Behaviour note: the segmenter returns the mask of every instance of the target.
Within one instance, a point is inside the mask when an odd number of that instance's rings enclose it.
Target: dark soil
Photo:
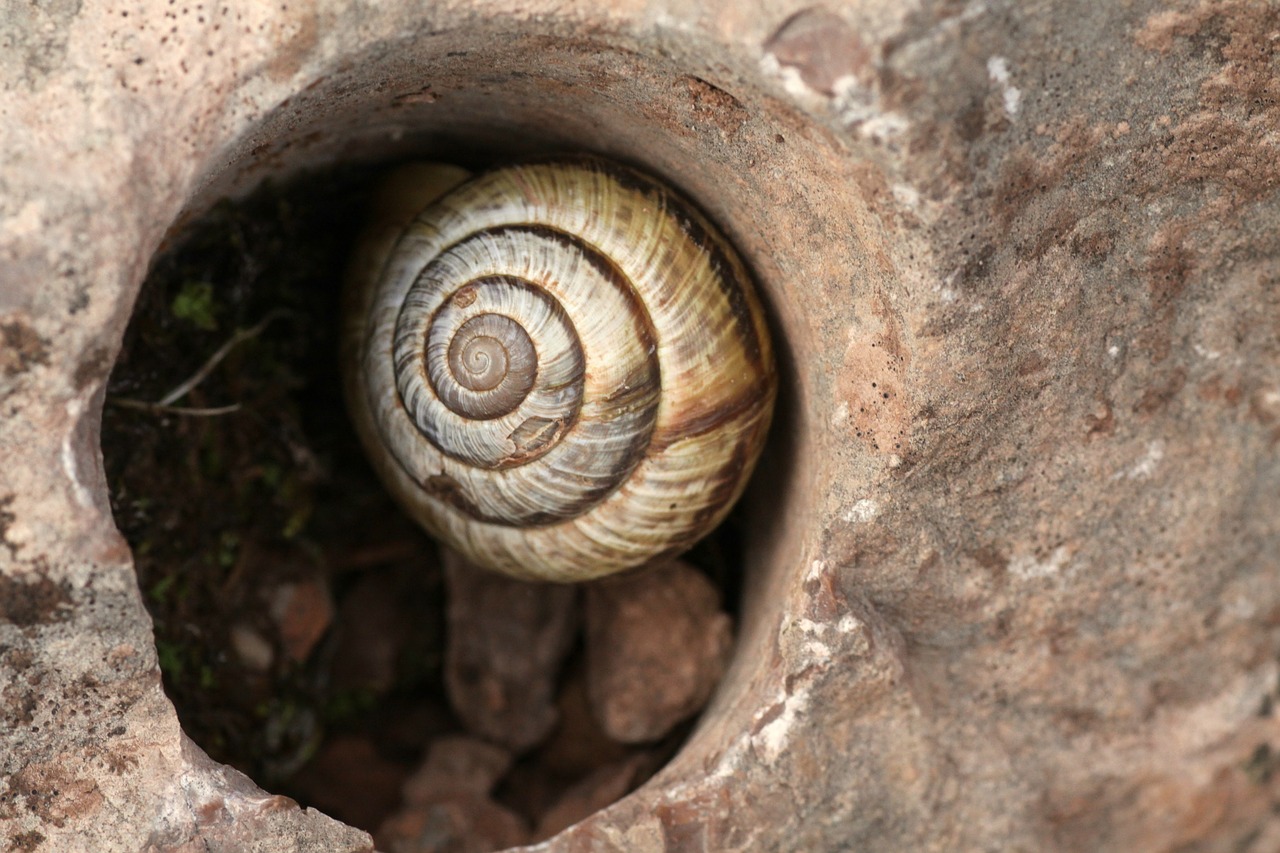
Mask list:
[[[217,760],[231,764],[273,790],[290,793],[290,781],[326,738],[352,731],[384,732],[390,727],[372,724],[391,707],[424,703],[446,709],[440,674],[443,637],[441,578],[431,541],[396,509],[367,465],[344,413],[336,351],[342,271],[365,203],[369,174],[355,171],[314,176],[281,188],[266,186],[241,203],[223,202],[182,235],[181,245],[159,257],[142,291],[109,387],[103,422],[103,451],[116,521],[133,548],[139,581],[153,618],[165,685],[187,733]],[[322,579],[338,602],[360,573],[391,572],[414,578],[405,590],[420,608],[419,634],[402,650],[397,683],[384,695],[331,688],[326,667],[334,646],[329,636],[303,661],[292,661],[281,653],[278,620],[271,615],[269,592],[286,583]],[[267,320],[261,333],[238,343],[207,377],[172,406],[200,411],[238,406],[234,412],[206,415],[134,408],[129,401],[155,402],[196,372],[232,336]],[[250,670],[232,650],[229,631],[245,625],[277,646],[267,672]],[[387,743],[389,755],[411,767],[431,731],[424,731],[421,744]],[[439,728],[453,727],[442,710]]]

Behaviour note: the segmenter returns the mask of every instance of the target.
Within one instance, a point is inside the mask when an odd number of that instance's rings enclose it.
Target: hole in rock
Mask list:
[[[344,411],[337,353],[343,269],[379,169],[351,167],[313,172],[215,206],[183,227],[158,256],[140,294],[107,395],[101,438],[115,518],[133,550],[141,590],[152,616],[164,683],[186,733],[213,757],[245,772],[264,787],[375,833],[380,849],[427,831],[453,833],[471,849],[500,848],[547,837],[634,789],[673,756],[693,725],[697,707],[654,709],[665,693],[696,692],[699,707],[710,695],[717,673],[682,670],[691,636],[716,647],[727,664],[745,537],[736,514],[685,557],[689,566],[574,587],[539,586],[452,570],[435,544],[398,510],[368,465]],[[705,600],[692,616],[660,603],[675,588],[680,601]]]

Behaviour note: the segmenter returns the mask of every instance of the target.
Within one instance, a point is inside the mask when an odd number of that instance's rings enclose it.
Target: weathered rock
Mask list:
[[[366,736],[350,735],[330,739],[303,770],[293,780],[294,789],[318,807],[356,826],[375,827],[399,805],[402,788],[411,769],[385,758],[379,754],[374,743]]]
[[[305,660],[328,629],[333,618],[333,607],[327,585],[320,579],[313,578],[298,582],[284,584],[272,591],[270,601],[270,614],[275,621],[284,655],[291,661],[299,663]]]
[[[529,837],[528,829],[517,815],[482,796],[470,794],[456,794],[430,803],[408,807],[389,820],[379,831],[379,847],[389,853],[487,853],[526,843]]]
[[[488,795],[510,766],[514,757],[507,751],[494,745],[466,737],[455,736],[437,739],[433,742],[421,767],[403,786],[403,796],[406,802],[412,804],[428,803],[454,794],[463,793]]]
[[[597,769],[565,791],[554,805],[543,815],[533,835],[535,840],[546,839],[613,803],[632,789],[642,769],[648,761],[648,756],[634,755],[620,762]]]
[[[332,666],[334,684],[337,689],[362,689],[381,694],[387,692],[396,682],[399,656],[407,643],[413,628],[413,614],[406,612],[396,577],[387,572],[374,572],[360,578],[342,599],[335,622],[335,645]]]
[[[501,787],[503,803],[525,817],[534,826],[541,824],[546,814],[555,807],[575,783],[599,770],[620,764],[637,752],[636,748],[623,745],[608,737],[601,728],[589,706],[581,663],[577,662],[568,674],[557,698],[559,721],[546,741],[516,764],[504,778]],[[646,765],[651,772],[662,764],[655,760]]]
[[[544,744],[540,746],[536,754],[537,763],[553,774],[571,779],[584,776],[603,766],[618,763],[630,753],[630,748],[610,738],[600,725],[590,706],[587,694],[585,675],[580,666],[575,666],[564,681],[557,699],[558,723]]]
[[[275,653],[270,641],[250,625],[239,623],[232,626],[228,632],[229,641],[237,656],[249,670],[260,673],[265,672],[271,668],[275,658]]]
[[[544,739],[556,722],[555,695],[556,684],[576,628],[577,593],[574,587],[518,581],[473,567],[452,553],[446,559],[446,576],[449,597],[445,679],[451,703],[464,725],[474,733],[517,751],[528,749]]]
[[[677,562],[589,584],[585,592],[586,666],[587,689],[591,704],[606,734],[623,744],[657,740],[702,708],[722,676],[732,642],[732,620],[721,609],[718,591],[702,573],[685,563]]]
[[[499,747],[466,737],[448,737],[434,741],[422,766],[403,786],[404,807],[384,823],[378,834],[379,845],[390,853],[425,853],[429,851],[489,851],[524,843],[528,838],[528,829],[518,815],[492,801],[488,795],[511,764],[513,756]]]
[[[335,160],[489,151],[500,157],[576,148],[608,153],[664,175],[721,223],[755,271],[785,358],[774,444],[747,496],[743,606],[733,664],[682,752],[643,788],[545,843],[541,849],[967,850],[1277,849],[1280,607],[1280,357],[1275,320],[1280,238],[1276,9],[1246,0],[1108,3],[833,0],[705,3],[451,0],[425,5],[323,0],[211,7],[85,2],[4,3],[0,26],[0,839],[24,850],[363,850],[369,837],[262,791],[186,743],[160,685],[150,624],[108,503],[97,437],[105,386],[139,283],[168,233],[223,195]],[[832,16],[832,25],[797,29],[797,14]]]

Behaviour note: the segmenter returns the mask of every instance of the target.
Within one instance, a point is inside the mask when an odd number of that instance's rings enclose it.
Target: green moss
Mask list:
[[[219,203],[157,259],[139,298],[107,396],[157,402],[195,375],[235,334],[271,320],[255,336],[241,341],[174,405],[196,409],[238,405],[235,414],[199,417],[107,405],[103,420],[103,450],[116,521],[132,546],[141,587],[153,618],[164,683],[187,732],[214,757],[287,791],[290,776],[314,751],[329,719],[341,720],[344,730],[383,738],[377,705],[387,697],[366,692],[335,696],[327,670],[336,638],[325,637],[306,661],[291,661],[278,653],[268,672],[251,671],[227,641],[230,625],[247,624],[278,645],[268,591],[307,578],[327,578],[338,600],[356,576],[329,573],[332,564],[390,541],[413,539],[429,555],[426,537],[401,516],[369,469],[345,416],[336,356],[342,272],[371,181],[365,172],[336,172],[306,177],[285,187],[267,185],[243,200]],[[421,605],[425,625],[443,624],[438,596]],[[417,689],[433,703],[442,702],[438,674]],[[439,650],[425,649],[423,660],[439,661]]]
[[[177,574],[168,574],[161,577],[153,584],[148,588],[148,595],[152,602],[159,604],[164,604],[170,590],[174,585],[177,578]]]
[[[171,682],[181,682],[185,669],[185,656],[183,648],[177,643],[158,638],[156,643],[158,662],[162,672]]]
[[[324,704],[322,718],[327,725],[337,727],[350,726],[378,705],[378,697],[372,690],[365,688],[354,688],[332,694]]]
[[[219,549],[217,561],[222,568],[230,568],[235,564],[238,554],[240,538],[236,532],[227,530],[222,532],[219,538]]]
[[[171,309],[174,316],[189,323],[198,329],[205,331],[217,330],[213,290],[213,285],[207,282],[191,282],[185,283],[172,301]]]

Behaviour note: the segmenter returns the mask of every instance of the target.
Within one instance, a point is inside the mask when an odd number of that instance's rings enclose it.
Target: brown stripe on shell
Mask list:
[[[427,324],[428,330],[437,322],[439,314],[452,304],[458,307],[467,307],[475,302],[477,289],[487,284],[500,284],[547,293],[535,283],[513,275],[490,275],[470,280],[454,290],[450,296],[442,301]],[[562,426],[558,434],[562,434],[571,429],[579,417],[580,404],[561,421]],[[579,338],[575,336],[570,342],[577,357],[577,361],[585,366],[585,358]],[[551,308],[562,316],[568,316],[558,301],[551,294],[547,294]],[[428,371],[428,383],[439,398],[440,393]],[[533,380],[534,388],[541,373],[540,365],[536,365]],[[491,417],[501,417],[516,407]],[[520,454],[526,458],[533,458],[533,453]],[[420,352],[425,353],[426,343],[425,338]],[[519,318],[509,317],[514,321],[519,323]],[[572,317],[567,324],[572,328]],[[472,417],[473,421],[484,419]],[[504,229],[494,229],[487,233]]]
[[[755,436],[753,431],[742,435],[736,441],[730,462],[722,467],[702,508],[694,513],[692,517],[699,521],[696,527],[702,527],[702,523],[727,512],[735,492],[745,484],[739,474],[751,459],[751,449]]]
[[[430,477],[420,484],[424,491],[444,503],[471,517],[480,518],[481,514],[478,508],[470,499],[461,485],[453,478],[442,473]]]
[[[512,462],[535,458],[543,449],[552,444],[562,435],[567,428],[565,419],[548,419],[540,417],[531,417],[519,425],[509,436],[516,449],[509,458]]]
[[[679,225],[682,233],[708,256],[708,262],[728,305],[734,326],[751,366],[771,373],[771,365],[766,367],[746,289],[754,286],[751,282],[727,273],[741,271],[741,266],[729,260],[723,240],[706,229],[692,204],[641,173],[589,157],[558,159],[554,162],[582,165],[610,178],[623,188],[641,194]],[[574,502],[572,515],[542,514],[513,519],[487,518],[471,506],[466,514],[486,522],[506,526],[541,526],[557,524],[585,512],[620,489],[648,452],[658,452],[675,443],[704,434],[769,406],[776,389],[773,382],[748,382],[745,392],[703,412],[685,412],[676,428],[631,445],[631,452],[605,486],[585,491],[580,501]],[[629,301],[646,346],[656,351],[657,335],[651,315],[629,278],[609,257],[574,234],[547,225],[530,223],[497,227],[471,233],[464,240],[483,234],[522,232],[548,239],[576,252],[600,274],[633,297]],[[740,438],[735,444],[734,463],[723,471],[712,490],[713,499],[693,516],[700,519],[720,510],[721,492],[734,489],[745,457],[738,459],[749,444]],[[623,386],[606,399],[615,404],[639,390]],[[679,546],[682,551],[703,534],[692,530],[688,540]],[[562,437],[572,426],[572,421],[556,431]],[[659,374],[659,394],[661,390],[661,364],[655,361]],[[522,284],[537,287],[535,283],[514,279]],[[454,244],[444,247],[440,253],[445,254]],[[463,509],[457,502],[449,501],[456,508]]]
[[[633,315],[639,322],[639,329],[645,346],[652,350],[656,349],[657,335],[654,323],[641,294],[637,293],[632,282],[616,264],[596,247],[590,245],[576,235],[542,224],[529,223],[502,226],[474,232],[459,240],[443,247],[437,254],[442,256],[455,246],[481,235],[491,235],[515,233],[525,233],[549,239],[580,254],[600,275],[608,280],[616,287],[632,296],[629,302],[633,307]],[[498,276],[492,278],[509,278],[512,282],[534,287],[538,285],[513,276],[507,277]]]
[[[631,281],[609,257],[573,234],[543,224],[524,224],[491,229],[479,233],[517,232],[529,234],[547,239],[577,253],[614,287],[629,295],[628,303],[644,348],[653,355],[657,349],[657,333],[641,294],[637,293]],[[636,441],[628,445],[629,453],[608,473],[608,477],[598,487],[590,488],[589,482],[583,482],[584,490],[579,500],[570,505],[566,514],[545,514],[525,517],[516,521],[490,520],[494,523],[510,526],[550,526],[580,515],[608,498],[623,485],[645,457],[651,445],[655,422],[650,422],[648,435],[638,436]],[[638,381],[620,386],[605,398],[618,413],[631,410],[633,406],[627,400],[629,396],[641,400],[653,392]],[[650,365],[657,378],[656,393],[661,394],[661,363],[651,355]],[[558,434],[563,435],[572,427],[568,423]]]
[[[643,346],[651,353],[657,353],[657,332],[642,296],[620,268],[607,256],[575,235],[545,225],[530,224],[491,229],[484,233],[514,232],[535,235],[552,241],[577,253],[600,274],[620,290],[630,295],[628,300]],[[613,473],[619,474],[611,487],[602,493],[595,490],[586,493],[592,500],[581,502],[583,511],[605,499],[622,485],[643,459],[650,447],[654,425],[650,424],[650,434],[628,446],[631,451]],[[630,396],[647,396],[648,392],[637,383],[618,387],[605,398],[620,412],[631,409],[624,401]],[[657,394],[661,394],[662,383],[661,364],[654,356],[651,360],[652,368],[657,375]],[[571,422],[564,427],[565,433],[573,426]]]
[[[619,414],[640,408],[641,401],[655,393],[661,396],[661,364],[657,357],[657,331],[642,297],[628,277],[607,255],[575,235],[543,224],[515,224],[479,230],[441,248],[437,257],[467,241],[493,235],[527,234],[545,239],[577,254],[616,289],[626,295],[641,345],[650,355],[648,366],[657,379],[657,387],[646,386],[640,379],[621,385],[605,398]],[[563,506],[560,512],[532,513],[512,518],[493,516],[482,512],[468,496],[464,485],[447,476],[434,477],[424,490],[460,512],[479,521],[507,527],[534,527],[555,525],[580,515],[607,499],[624,484],[647,455],[656,424],[649,423],[648,432],[627,445],[628,452],[607,475],[582,481],[583,489],[577,500]],[[563,439],[580,420],[581,410],[578,406],[568,418],[551,425],[522,449],[516,435],[511,436],[517,448],[499,467],[506,468],[526,464],[538,458],[546,445]],[[469,291],[492,280],[539,290],[563,312],[555,296],[536,283],[516,276],[496,275],[483,277],[462,284],[455,292]],[[576,336],[574,344],[584,365],[586,357]],[[446,298],[436,313],[450,303]],[[541,432],[530,427],[529,433]]]
[[[445,474],[439,474],[430,477],[420,484],[424,492],[472,519],[499,526],[512,527],[529,527],[548,526],[563,522],[565,518],[546,513],[536,513],[517,520],[506,519],[489,515],[483,512],[472,501],[460,483],[452,477]]]
[[[705,535],[709,527],[728,512],[739,490],[745,486],[745,480],[739,475],[744,467],[754,461],[752,446],[758,443],[757,429],[745,431],[736,441],[729,462],[722,466],[706,493],[701,494],[702,506],[687,515],[688,522],[686,533],[671,540],[671,544],[649,560],[649,564],[656,564],[666,558],[679,556]]]
[[[649,350],[656,349],[657,335],[654,323],[641,294],[637,293],[632,282],[614,262],[598,248],[587,243],[576,235],[546,225],[528,224],[492,229],[487,233],[511,232],[526,233],[545,238],[578,253],[603,277],[619,289],[631,295],[629,303],[633,308],[633,316],[638,322],[642,340]]]
[[[677,422],[661,436],[653,439],[650,446],[653,451],[660,451],[680,441],[709,433],[724,424],[747,418],[756,413],[769,410],[776,391],[775,384],[762,383],[749,383],[745,393],[735,396],[712,408],[701,410],[686,410],[681,412]]]
[[[630,295],[627,303],[631,308],[643,346],[651,355],[650,362],[656,375],[656,392],[661,397],[662,387],[661,363],[656,357],[658,335],[642,294],[637,293],[633,284],[621,269],[607,256],[575,235],[544,225],[526,225],[510,229],[543,237],[579,253],[600,275],[608,280],[617,288]],[[598,495],[594,490],[584,494],[593,495],[589,503],[583,502],[582,511],[604,500],[623,485],[648,452],[651,444],[656,421],[651,423],[648,436],[637,436],[637,440],[628,446],[630,452],[611,473],[612,486]],[[606,398],[619,413],[632,409],[626,401],[628,397],[648,396],[649,392],[638,382],[620,386]]]
[[[692,202],[675,191],[642,173],[621,165],[590,157],[561,158],[559,162],[566,162],[590,169],[611,179],[624,188],[645,196],[674,221],[689,240],[709,256],[708,263],[735,320],[734,324],[752,366],[758,368],[763,367],[765,359],[748,295],[749,289],[754,286],[741,265],[733,261],[723,239],[707,228],[705,217]]]

